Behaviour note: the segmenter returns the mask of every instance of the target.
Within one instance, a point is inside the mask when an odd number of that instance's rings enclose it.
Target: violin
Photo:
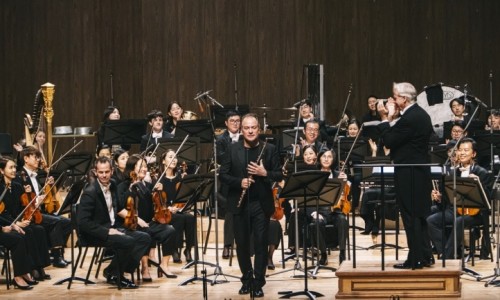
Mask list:
[[[162,224],[169,224],[171,220],[172,216],[172,215],[166,204],[167,202],[167,193],[164,191],[155,191],[152,195],[153,202],[154,206],[154,220],[159,223]]]
[[[350,185],[346,183],[344,186],[344,189],[341,195],[341,197],[337,204],[331,208],[335,211],[336,210],[340,210],[343,214],[347,215],[350,213],[351,209],[351,203],[349,199],[350,189]]]
[[[35,192],[26,192],[21,195],[21,206],[25,207],[23,215],[23,220],[32,221],[34,217],[35,224],[41,224],[42,220],[42,216],[41,212],[39,208],[36,204],[35,198],[37,197]],[[23,171],[21,175],[23,180],[23,185],[28,185],[26,175],[27,174]]]
[[[127,214],[124,220],[124,226],[129,229],[131,230],[135,230],[137,229],[138,221],[137,202],[133,196],[129,195],[127,198],[126,205]],[[135,182],[131,185],[131,189],[132,188],[137,179],[137,175],[132,171],[130,174],[131,179],[132,177],[132,182]]]
[[[57,191],[57,189],[53,183],[53,186],[47,185],[45,186],[44,191],[45,197],[44,201],[44,205],[45,211],[49,214],[51,214],[58,211],[60,207],[60,196]]]
[[[10,183],[7,183],[4,190],[0,196],[0,215],[5,209],[5,202],[4,204],[3,199],[8,189],[10,189]]]
[[[278,221],[282,219],[284,215],[284,210],[282,206],[282,202],[283,203],[285,199],[283,198],[279,198],[279,187],[277,184],[274,188],[273,186],[273,196],[275,208],[274,212],[272,216],[273,219]]]

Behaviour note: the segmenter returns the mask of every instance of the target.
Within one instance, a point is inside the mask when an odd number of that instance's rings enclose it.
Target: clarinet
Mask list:
[[[251,183],[249,181],[249,185],[248,188],[242,190],[242,192],[239,199],[237,207],[241,207],[244,198],[247,190],[250,186]],[[257,164],[260,164],[262,157],[262,156],[267,145],[267,140],[266,140],[257,159]],[[251,174],[247,177],[250,179],[253,179],[253,176]]]

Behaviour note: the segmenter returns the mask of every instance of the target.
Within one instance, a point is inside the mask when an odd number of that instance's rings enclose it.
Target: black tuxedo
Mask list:
[[[234,231],[237,247],[237,257],[242,274],[241,281],[245,284],[253,283],[255,288],[261,288],[265,283],[265,275],[267,263],[268,233],[270,218],[274,211],[274,200],[271,187],[273,182],[279,182],[282,178],[278,151],[273,144],[268,143],[262,155],[262,161],[267,173],[267,177],[252,176],[255,181],[247,190],[241,207],[237,207],[242,192],[241,183],[243,179],[248,177],[247,166],[250,161],[255,161],[263,146],[262,141],[258,147],[249,149],[243,146],[243,141],[230,145],[221,162],[220,174],[221,184],[227,186],[228,190],[227,200],[228,204],[228,212],[234,214]],[[254,267],[252,269],[251,256],[251,238],[255,249]]]
[[[104,195],[98,181],[96,180],[85,188],[81,197],[77,215],[77,221],[81,237],[91,244],[95,244],[118,249],[119,253],[112,261],[108,268],[110,274],[117,275],[117,264],[120,264],[120,271],[132,273],[139,265],[141,257],[147,254],[149,250],[151,242],[151,238],[147,233],[128,230],[122,227],[116,228],[125,235],[110,235],[109,231],[114,225],[111,221]],[[116,220],[117,216],[117,196],[116,189],[112,183],[110,189],[112,196],[112,205]],[[118,256],[119,261],[115,260]]]
[[[453,258],[454,254],[454,241],[455,233],[451,233],[445,236],[445,240],[443,240],[443,221],[445,225],[453,225],[454,221],[453,200],[448,199],[447,195],[441,191],[442,195],[441,207],[444,211],[438,211],[427,218],[429,234],[439,254],[443,254],[447,258]],[[467,228],[471,226],[484,225],[483,230],[483,239],[481,252],[481,256],[488,255],[489,251],[487,247],[490,245],[489,224],[489,213],[488,209],[481,209],[480,213],[476,215],[459,215],[457,212],[456,224],[455,228],[457,239],[456,243],[458,247],[463,243],[463,228]],[[477,164],[472,164],[470,170],[470,174],[474,174],[478,176],[484,190],[487,196],[491,198],[491,191],[494,183],[494,179],[488,171]],[[460,178],[462,172],[458,168],[456,176]]]
[[[151,138],[152,135],[150,131],[148,134],[142,136],[141,140],[140,151],[144,151],[149,146],[158,144],[157,143],[157,138]],[[161,138],[172,138],[175,136],[163,129]]]
[[[426,261],[432,256],[428,235],[426,217],[430,214],[431,200],[431,180],[429,167],[395,167],[395,187],[397,200],[401,213],[407,237],[409,248],[408,261]],[[397,122],[391,127],[387,121],[378,125],[381,132],[381,138],[384,145],[390,149],[391,158],[395,164],[426,164],[431,162],[428,153],[428,144],[433,131],[431,120],[427,112],[415,103],[405,111]]]
[[[46,213],[44,209],[44,204],[41,204],[40,206],[42,214],[42,223],[39,225],[43,226],[48,234],[49,240],[49,246],[52,248],[56,247],[60,247],[64,248],[72,229],[71,222],[69,219],[64,217]],[[34,179],[38,185],[40,190],[45,185],[40,182],[38,177],[34,178],[20,174],[23,172],[27,173],[26,169],[23,168],[19,173],[18,171],[17,177],[13,180],[23,185],[30,184],[32,192],[35,192],[34,185]],[[45,191],[39,191],[41,196]],[[25,182],[23,177],[27,177]]]

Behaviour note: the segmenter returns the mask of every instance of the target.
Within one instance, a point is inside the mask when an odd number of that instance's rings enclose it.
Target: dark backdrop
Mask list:
[[[322,63],[325,69],[326,121],[331,124],[337,123],[347,95],[349,83],[354,85],[353,94],[348,108],[360,117],[366,111],[366,96],[373,93],[385,98],[391,94],[392,81],[410,81],[421,91],[425,85],[441,82],[451,85],[468,84],[475,96],[490,103],[489,74],[493,71],[493,95],[499,95],[498,79],[500,70],[499,55],[500,1],[492,0],[393,0],[314,0],[206,0],[1,0],[0,5],[0,109],[2,113],[0,132],[10,132],[16,141],[23,132],[23,113],[31,113],[35,94],[42,83],[50,82],[56,85],[54,126],[69,125],[98,127],[104,108],[110,104],[110,72],[114,74],[114,101],[121,109],[123,118],[142,118],[154,107],[165,111],[169,101],[179,100],[186,110],[199,111],[193,98],[198,91],[213,90],[211,95],[224,104],[234,104],[235,64],[237,77],[239,103],[257,107],[265,104],[275,108],[288,107],[305,96],[302,77],[304,63]],[[268,113],[270,125],[290,117],[290,111],[274,110]]]

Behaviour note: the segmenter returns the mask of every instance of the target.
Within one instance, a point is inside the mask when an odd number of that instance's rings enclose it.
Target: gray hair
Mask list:
[[[402,97],[407,97],[409,101],[413,102],[415,101],[417,96],[417,92],[414,86],[411,84],[407,82],[403,82],[399,83],[394,82],[393,85],[393,89],[397,91],[399,95],[404,96]]]

